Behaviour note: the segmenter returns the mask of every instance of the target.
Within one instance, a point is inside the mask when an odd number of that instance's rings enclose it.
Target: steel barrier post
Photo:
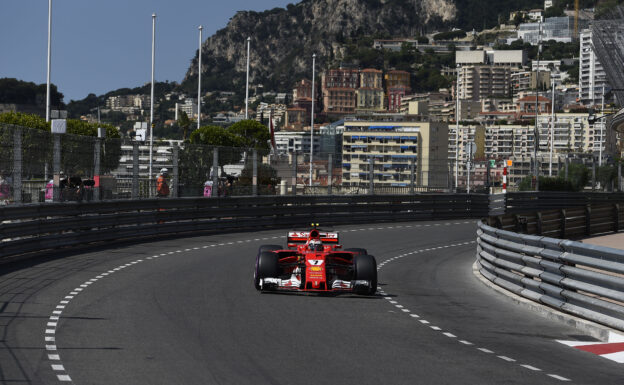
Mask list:
[[[139,146],[137,142],[133,142],[133,163],[132,186],[132,199],[139,199]]]
[[[297,163],[298,157],[297,153],[293,153],[292,158],[293,167],[292,172],[292,178],[291,182],[292,188],[292,195],[296,195],[297,185]]]
[[[622,192],[622,164],[620,161],[618,164],[618,191],[621,192]]]
[[[596,167],[595,162],[592,162],[592,191],[594,191],[596,187]]]
[[[371,156],[369,160],[369,195],[375,194],[374,193],[374,158]]]
[[[328,156],[328,183],[327,181],[328,187],[327,194],[332,196],[332,192],[333,166],[333,155],[330,153]]]
[[[415,158],[411,158],[410,167],[410,193],[412,196],[415,192]]]
[[[98,183],[93,187],[93,201],[100,201],[100,185],[99,181],[101,165],[101,140],[97,137],[94,142],[94,166],[93,177],[98,179]]]
[[[61,155],[61,134],[53,134],[53,172],[54,178],[53,197],[53,201],[56,202],[60,201],[61,195],[60,187],[59,183],[60,179]]]
[[[214,147],[213,152],[213,165],[212,178],[213,184],[212,193],[212,197],[218,197],[219,195],[219,186],[218,169],[219,149],[218,147]]]
[[[565,178],[566,182],[568,180],[569,170],[569,160],[566,156],[565,161]]]
[[[15,203],[22,203],[22,166],[23,168],[22,159],[22,140],[23,136],[22,129],[15,127],[13,134],[14,145],[13,152],[13,199]]]
[[[252,159],[253,163],[252,167],[253,167],[252,189],[252,195],[256,196],[257,194],[258,196],[258,166],[257,162],[258,158],[257,150],[255,148],[253,151]]]
[[[178,198],[179,173],[179,168],[178,164],[179,156],[179,148],[176,142],[173,144],[172,163],[173,168],[172,173],[172,188],[171,190],[173,198]]]

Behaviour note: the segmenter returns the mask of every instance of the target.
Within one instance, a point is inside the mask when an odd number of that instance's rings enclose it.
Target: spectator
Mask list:
[[[3,173],[0,173],[0,201],[7,203],[10,198],[11,192],[11,187],[7,180],[5,178]]]
[[[163,168],[160,170],[160,174],[157,179],[157,197],[168,197],[169,193],[169,187],[167,183],[167,176],[168,172],[167,168]]]

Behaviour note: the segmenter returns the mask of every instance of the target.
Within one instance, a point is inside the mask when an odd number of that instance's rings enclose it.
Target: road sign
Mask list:
[[[476,144],[473,142],[467,142],[464,149],[467,155],[468,154],[471,156],[475,154],[476,152]]]

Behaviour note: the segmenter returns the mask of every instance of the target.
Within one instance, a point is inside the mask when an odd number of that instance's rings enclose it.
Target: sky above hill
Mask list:
[[[230,18],[239,10],[252,10],[259,11],[285,6],[299,0],[230,0],[226,1],[206,0],[108,0],[104,1],[66,0],[52,0],[52,61],[51,80],[64,95],[64,102],[82,99],[92,92],[98,95],[123,87],[138,87],[150,81],[151,69],[152,13],[156,14],[156,43],[155,80],[181,82],[199,45],[199,25],[204,26],[203,35],[204,40],[220,29],[226,26]],[[48,0],[0,0],[0,78],[8,77],[40,84],[46,82],[47,56]]]

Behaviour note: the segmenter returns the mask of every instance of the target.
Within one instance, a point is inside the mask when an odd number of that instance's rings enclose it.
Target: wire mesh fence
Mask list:
[[[177,141],[155,141],[150,151],[149,143],[134,140],[58,134],[0,123],[0,204],[7,204],[179,197],[195,197],[275,195],[378,194],[410,194],[428,192],[436,193],[462,191],[480,192],[499,192],[502,188],[504,160],[473,162],[469,173],[467,164],[461,163],[456,169],[454,160],[427,161],[411,155],[365,154],[343,154],[339,151],[314,153],[311,162],[309,153],[274,153],[268,150],[209,146]],[[592,189],[622,190],[621,165],[598,166],[589,159],[570,159],[562,154],[555,157],[554,174],[566,179],[577,178],[577,170],[570,165],[583,161],[586,179],[580,178],[581,187]],[[533,168],[531,158],[515,161],[508,174],[509,190],[519,189]],[[547,157],[540,159],[541,176],[549,174]]]

